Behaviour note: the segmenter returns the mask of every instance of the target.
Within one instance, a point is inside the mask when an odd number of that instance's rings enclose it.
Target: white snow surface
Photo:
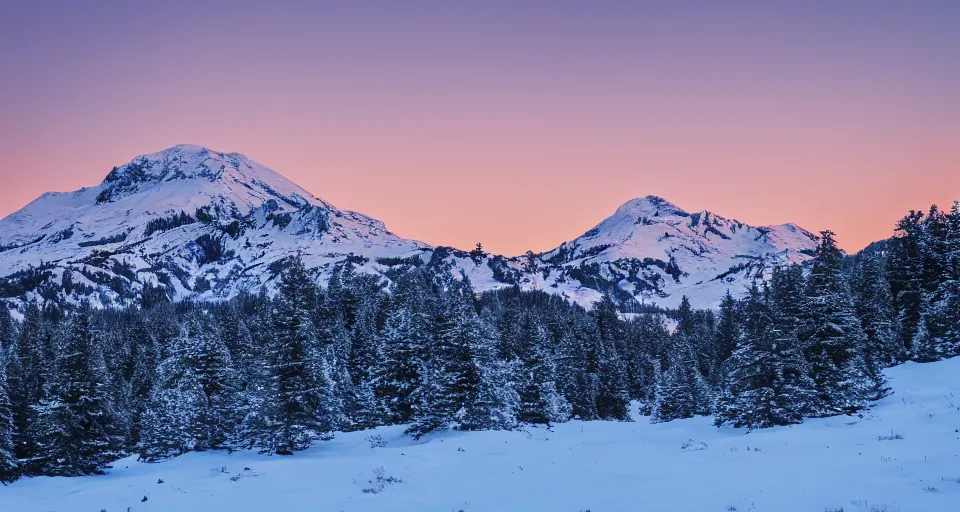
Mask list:
[[[101,185],[72,192],[49,192],[0,221],[0,278],[43,265],[50,266],[51,281],[59,285],[67,272],[70,281],[92,287],[94,299],[104,304],[128,303],[144,284],[164,283],[177,299],[220,300],[244,291],[272,290],[276,271],[270,264],[299,253],[322,284],[336,263],[353,254],[367,259],[359,265],[362,271],[382,274],[400,258],[418,257],[430,262],[434,247],[390,233],[382,222],[359,213],[336,208],[273,171],[237,153],[222,153],[198,146],[182,145],[139,157],[109,173]],[[715,307],[728,290],[741,296],[754,280],[766,278],[776,265],[805,261],[815,245],[814,235],[792,224],[756,228],[706,211],[691,214],[654,195],[626,202],[615,213],[582,236],[544,254],[506,258],[489,256],[477,265],[464,251],[451,251],[443,258],[455,277],[468,276],[478,291],[517,285],[526,290],[538,289],[561,295],[588,307],[606,291],[630,300],[674,308],[686,294],[696,308]],[[148,229],[149,223],[183,213],[197,222],[154,230]],[[213,262],[204,256],[203,237],[222,241],[223,254]],[[204,209],[210,218],[201,219],[197,209]],[[668,263],[675,268],[672,274],[665,268]]]
[[[135,457],[119,460],[106,476],[27,478],[0,489],[0,510],[9,511],[177,511],[428,511],[739,511],[956,512],[960,508],[960,358],[927,364],[909,363],[886,371],[895,392],[862,415],[807,420],[805,424],[752,431],[713,427],[708,417],[653,424],[644,416],[633,422],[572,422],[514,432],[447,432],[414,440],[403,435],[401,426],[343,434],[289,457],[259,455],[253,452],[193,453],[159,464],[138,463]],[[403,482],[376,484],[376,469]],[[364,439],[377,433],[387,444],[375,449]]]

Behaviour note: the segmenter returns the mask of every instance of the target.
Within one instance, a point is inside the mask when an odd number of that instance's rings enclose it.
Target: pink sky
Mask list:
[[[468,248],[480,240],[488,250],[509,254],[546,250],[583,233],[629,199],[655,193],[690,211],[706,209],[753,224],[796,223],[811,230],[833,229],[849,251],[891,235],[894,222],[909,210],[960,199],[960,6],[960,2],[805,2],[805,8],[737,2],[716,10],[711,3],[676,2],[670,8],[613,3],[421,3],[267,4],[142,5],[138,3],[0,2],[0,215],[8,215],[47,190],[71,190],[99,183],[111,167],[180,142],[239,152],[272,168],[339,207],[360,211],[382,220],[394,233],[427,242]]]

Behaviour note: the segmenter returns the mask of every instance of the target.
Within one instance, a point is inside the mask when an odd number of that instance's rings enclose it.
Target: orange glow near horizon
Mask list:
[[[334,205],[372,215],[400,236],[468,249],[479,241],[491,252],[509,254],[548,250],[583,233],[631,198],[656,194],[690,211],[708,210],[755,225],[794,222],[808,230],[834,229],[843,248],[854,250],[891,235],[894,223],[907,212],[960,198],[960,3],[917,5],[881,1],[826,7],[791,8],[744,4],[742,9],[657,10],[633,5],[556,4],[549,10],[452,4],[383,7],[214,5],[194,7],[119,5],[101,9],[63,3],[50,13],[41,6],[5,4],[0,12],[0,216],[7,216],[47,190],[72,190],[99,183],[111,167],[179,143],[199,144],[218,151],[238,152],[268,166]]]

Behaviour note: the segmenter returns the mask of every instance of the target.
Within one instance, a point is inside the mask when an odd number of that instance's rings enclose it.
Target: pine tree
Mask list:
[[[655,423],[709,414],[711,410],[711,392],[700,371],[691,345],[682,331],[678,330],[675,337],[674,346],[669,358],[669,367],[663,372],[657,387],[655,402],[653,406],[651,421]]]
[[[17,337],[16,327],[11,316],[9,309],[6,304],[0,303],[0,351],[6,352],[12,349]]]
[[[580,318],[574,317],[569,320],[569,324],[560,337],[557,350],[557,377],[560,388],[572,407],[571,416],[585,420],[595,420],[600,418],[596,405],[601,392],[601,373],[602,348],[595,324],[590,318]],[[517,382],[523,382],[522,375]]]
[[[640,400],[640,409],[643,414],[648,415],[652,413],[652,405],[655,400],[657,386],[662,376],[662,370],[670,342],[670,334],[662,315],[650,313],[643,313],[628,325],[633,333],[627,348],[631,350],[630,364],[636,368],[631,377],[632,394],[633,398]]]
[[[774,270],[769,286],[770,303],[774,314],[773,335],[776,351],[781,360],[781,391],[789,405],[783,406],[790,409],[799,407],[800,414],[807,415],[820,408],[815,384],[811,376],[811,367],[805,356],[805,347],[799,338],[806,302],[805,290],[806,284],[802,268],[798,263]]]
[[[320,302],[315,319],[317,341],[316,352],[312,358],[312,370],[317,380],[317,391],[320,405],[317,411],[318,428],[322,439],[332,438],[332,431],[353,428],[348,419],[348,413],[356,407],[351,401],[354,394],[353,383],[349,373],[351,350],[351,336],[347,329],[348,315],[355,316],[356,306],[352,303],[348,309],[342,301],[347,300],[353,302],[354,298],[344,290],[336,274],[336,279]]]
[[[388,418],[388,413],[385,406],[377,397],[375,391],[378,376],[375,370],[383,359],[383,348],[377,326],[379,307],[376,295],[361,301],[358,306],[351,336],[351,345],[349,371],[352,381],[351,417],[355,427],[363,429],[385,424]]]
[[[880,368],[889,366],[905,359],[905,349],[898,334],[892,296],[886,279],[881,255],[873,252],[863,252],[856,257],[852,286],[855,293],[854,300],[857,314],[861,321],[861,325],[867,338],[866,355],[873,365]]]
[[[234,367],[236,394],[234,402],[236,423],[231,437],[227,442],[229,447],[249,449],[258,444],[269,427],[267,423],[267,403],[277,396],[271,385],[272,366],[266,363],[273,341],[269,299],[264,296],[252,296],[242,295],[226,306],[218,316],[218,331],[230,351]]]
[[[14,451],[14,421],[12,407],[9,396],[6,374],[7,359],[5,353],[0,349],[0,483],[6,484],[17,480],[21,473],[19,461]]]
[[[141,419],[140,459],[149,462],[162,461],[197,449],[207,433],[205,418],[207,400],[201,383],[190,362],[191,342],[187,336],[182,335],[173,341],[167,356],[160,365],[157,372],[157,380],[150,392],[148,405]]]
[[[737,314],[737,304],[728,289],[720,304],[720,316],[718,322],[716,335],[714,359],[713,363],[715,367],[722,368],[724,362],[728,360],[737,348],[740,342],[740,320]],[[722,389],[726,387],[723,377],[725,377],[725,372],[721,372],[721,378],[718,383],[719,387]]]
[[[759,428],[800,423],[813,395],[813,383],[807,375],[808,371],[794,333],[785,329],[789,324],[778,319],[778,314],[769,298],[769,294],[763,293],[754,285],[742,306],[743,335],[737,348],[724,365],[726,386],[717,401],[716,422],[718,426],[728,422],[737,427]]]
[[[957,244],[960,237],[960,221],[956,207],[949,215],[942,214],[934,204],[924,220],[916,244],[920,262],[919,278],[921,291],[920,310],[920,322],[923,328],[914,335],[913,358],[919,361],[932,361],[960,354],[960,339],[957,335],[958,325],[960,285],[957,280]]]
[[[465,430],[511,430],[517,427],[517,418],[520,406],[520,397],[516,390],[516,383],[514,379],[519,370],[517,362],[504,362],[497,357],[497,343],[495,331],[491,326],[478,318],[476,324],[477,336],[472,338],[471,355],[480,373],[476,394],[467,405],[461,427]]]
[[[519,334],[522,320],[522,307],[519,299],[520,291],[518,287],[509,290],[507,295],[503,299],[501,310],[496,322],[498,345],[498,353],[500,358],[505,361],[519,361],[525,345]]]
[[[866,339],[857,317],[841,271],[842,253],[836,245],[833,231],[823,231],[815,256],[807,286],[807,291],[803,314],[802,340],[805,344],[806,359],[811,363],[811,375],[814,379],[819,397],[819,408],[810,412],[817,417],[851,412],[862,408],[872,389],[880,389],[883,383],[879,380],[871,381],[871,375],[877,379],[882,379],[882,373],[870,371],[864,353]]]
[[[555,358],[545,329],[538,318],[528,313],[522,321],[520,335],[525,345],[519,384],[520,407],[518,417],[522,423],[545,424],[567,421],[571,413],[571,406],[557,388],[557,372]]]
[[[279,293],[273,308],[273,341],[270,348],[269,361],[273,371],[270,386],[277,395],[267,406],[270,410],[264,416],[268,417],[271,426],[262,439],[261,444],[267,450],[286,455],[309,447],[312,442],[326,434],[325,426],[317,416],[324,406],[320,379],[325,371],[329,374],[329,369],[320,360],[321,349],[319,345],[317,329],[313,321],[313,311],[316,305],[316,289],[301,260],[297,258],[291,261],[281,276]]]
[[[35,406],[40,402],[46,381],[46,377],[52,373],[53,351],[49,346],[50,338],[49,327],[38,304],[32,301],[26,307],[16,343],[11,349],[7,369],[9,392],[14,422],[14,444],[17,457],[24,460],[34,459],[36,444],[30,435],[36,418]]]
[[[131,443],[136,444],[140,439],[140,422],[143,414],[147,407],[151,392],[156,384],[157,377],[156,373],[160,363],[160,348],[155,336],[151,333],[145,318],[141,315],[134,320],[134,324],[130,334],[130,361],[132,368],[130,372],[130,388],[133,426],[131,432]]]
[[[947,307],[952,289],[953,275],[948,247],[950,242],[950,221],[934,204],[922,222],[916,244],[919,261],[920,313],[920,322],[923,326],[922,332],[918,329],[913,341],[913,358],[919,361],[933,361],[952,355],[955,342],[950,336],[956,317],[951,315]]]
[[[442,294],[436,322],[435,335],[430,348],[431,358],[426,367],[428,374],[424,388],[417,393],[419,397],[415,408],[414,423],[408,430],[417,437],[429,432],[443,430],[452,425],[457,426],[462,423],[467,405],[476,398],[481,377],[479,368],[473,358],[471,350],[483,335],[473,301],[473,289],[465,277]]]
[[[921,254],[920,243],[921,241],[923,212],[912,211],[897,223],[894,237],[890,239],[889,255],[886,267],[886,272],[893,300],[894,308],[897,313],[897,330],[900,336],[900,343],[908,352],[912,350],[912,345],[920,320],[922,304]]]
[[[628,407],[629,403],[629,396],[627,378],[627,367],[620,355],[626,352],[625,337],[626,330],[615,304],[608,295],[604,295],[599,302],[594,305],[592,315],[596,322],[600,345],[600,351],[597,363],[600,376],[600,386],[596,401],[597,414],[601,419],[622,420],[629,419]]]
[[[484,250],[482,245],[479,241],[473,250],[469,254],[470,258],[475,264],[475,266],[480,266],[482,263],[484,258],[486,258],[487,254]]]
[[[195,449],[201,450],[222,448],[231,435],[236,420],[233,416],[235,392],[231,355],[214,327],[205,316],[194,314],[189,317],[185,325],[184,354],[185,362],[203,392],[202,422],[202,433]]]
[[[84,307],[75,313],[68,323],[56,362],[56,371],[51,374],[51,379],[44,387],[43,398],[34,407],[37,417],[29,432],[37,446],[37,452],[31,465],[39,474],[73,476],[101,473],[104,465],[121,454],[122,439],[116,428],[115,415],[109,398],[106,373],[97,335],[91,328],[89,311]]]
[[[398,276],[383,333],[384,359],[377,369],[378,381],[376,389],[378,398],[386,403],[393,423],[406,423],[412,420],[416,400],[415,391],[422,388],[422,379],[430,356],[429,351],[433,335],[434,306],[428,286],[419,270]]]

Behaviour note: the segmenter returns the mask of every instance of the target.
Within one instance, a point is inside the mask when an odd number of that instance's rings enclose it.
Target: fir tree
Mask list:
[[[886,267],[886,272],[893,300],[894,308],[897,313],[897,330],[900,336],[900,343],[908,352],[912,350],[912,345],[920,321],[922,302],[921,256],[920,243],[923,216],[922,212],[912,211],[897,223],[894,237],[890,240],[889,255]]]
[[[716,424],[732,423],[737,427],[759,428],[800,423],[802,415],[813,395],[813,383],[807,375],[807,368],[794,333],[783,328],[788,322],[778,321],[777,313],[767,295],[763,293],[754,285],[748,296],[743,302],[743,336],[737,348],[724,365],[726,386],[717,401]]]
[[[413,416],[416,398],[415,391],[422,388],[422,379],[430,356],[429,351],[433,336],[433,302],[423,276],[417,270],[400,276],[397,280],[383,333],[384,360],[377,370],[378,379],[377,395],[388,407],[393,423],[408,423]]]
[[[101,473],[104,465],[121,454],[122,439],[116,429],[115,414],[108,396],[107,381],[97,334],[91,328],[89,311],[82,307],[69,321],[50,382],[45,385],[42,400],[34,406],[37,416],[30,432],[37,447],[37,452],[30,466],[38,472],[50,475],[74,476]]]
[[[11,316],[9,308],[4,304],[0,303],[0,351],[5,352],[11,350],[17,337],[16,327]]]
[[[501,361],[497,356],[497,342],[494,329],[478,319],[476,323],[477,335],[471,341],[470,353],[479,371],[479,378],[476,394],[466,406],[464,417],[460,427],[465,430],[511,430],[517,427],[517,418],[520,406],[520,397],[516,390],[515,376],[518,372],[517,363]]]
[[[718,368],[722,368],[724,362],[730,357],[740,344],[740,320],[737,314],[737,304],[728,290],[720,304],[720,314],[717,327],[715,344],[714,365]],[[726,372],[721,372],[722,374],[718,384],[721,389],[727,387],[723,378]]]
[[[277,395],[267,405],[271,410],[264,415],[270,418],[270,428],[261,442],[267,450],[280,454],[291,454],[295,451],[306,449],[312,442],[326,434],[325,427],[317,416],[323,406],[320,380],[326,365],[321,363],[317,329],[313,322],[313,312],[316,305],[316,292],[315,287],[300,258],[292,260],[282,274],[279,293],[273,308],[273,341],[270,348],[269,361],[273,371],[270,386]]]
[[[871,373],[877,379],[883,379],[879,372],[870,372],[864,353],[866,339],[854,310],[841,270],[842,254],[836,244],[833,231],[822,231],[807,286],[807,291],[803,314],[802,340],[805,344],[806,359],[811,363],[811,371],[819,397],[817,410],[810,411],[814,416],[825,416],[855,411],[863,407],[871,389],[879,389],[883,383],[879,381],[870,382]]]
[[[711,410],[711,392],[700,371],[691,345],[681,330],[675,335],[674,346],[669,358],[669,366],[662,374],[658,383],[651,421],[656,423],[708,414]]]
[[[231,355],[212,324],[202,315],[193,315],[187,321],[184,334],[184,354],[185,362],[203,393],[202,420],[202,433],[197,445],[198,450],[222,448],[231,435],[235,420],[232,416],[235,393]]]
[[[626,352],[625,337],[626,330],[615,305],[609,296],[605,295],[593,308],[592,315],[596,321],[599,340],[598,368],[600,376],[600,386],[596,401],[597,414],[603,419],[625,420],[629,418],[628,410],[629,396],[627,378],[627,367],[620,355]]]
[[[379,305],[375,298],[369,297],[358,305],[356,316],[351,335],[351,345],[349,371],[352,382],[352,421],[357,428],[370,428],[384,424],[388,418],[388,412],[375,393],[378,376],[375,371],[384,358],[383,349],[377,326]]]
[[[7,369],[9,392],[14,422],[15,449],[18,459],[31,460],[35,455],[36,444],[30,435],[37,415],[34,406],[40,402],[46,381],[46,376],[51,374],[53,370],[50,366],[54,360],[53,350],[48,346],[50,340],[49,329],[39,306],[35,301],[27,305],[16,343],[11,349]]]
[[[157,372],[157,382],[150,392],[148,405],[142,417],[141,426],[140,459],[149,462],[162,461],[197,449],[207,433],[205,422],[207,399],[200,381],[189,361],[190,341],[185,335],[174,340]]]
[[[140,424],[142,416],[148,405],[150,394],[156,384],[157,377],[156,373],[160,363],[160,349],[155,336],[151,333],[144,316],[138,316],[133,322],[133,326],[130,332],[130,394],[132,413],[131,443],[136,444],[140,439]]]
[[[14,421],[12,407],[9,397],[6,373],[6,367],[7,363],[5,354],[0,350],[0,483],[6,484],[14,481],[19,478],[21,472],[19,462],[14,451]]]
[[[528,313],[523,320],[520,335],[526,346],[524,351],[523,365],[519,382],[520,407],[518,417],[521,422],[535,424],[546,424],[565,421],[571,416],[571,406],[557,388],[557,373],[555,359],[544,327],[534,315]]]
[[[591,319],[573,318],[561,335],[558,345],[557,366],[557,376],[559,387],[572,407],[571,415],[584,420],[595,420],[600,418],[596,405],[601,392],[601,370],[602,348],[595,324]]]
[[[883,262],[880,254],[865,251],[857,256],[852,281],[852,287],[855,292],[854,302],[864,333],[867,337],[866,356],[877,368],[887,367],[905,358],[905,349],[898,333],[892,297],[888,283],[884,275]]]
[[[648,415],[652,412],[652,406],[656,396],[656,389],[662,375],[662,370],[670,342],[670,334],[665,324],[663,316],[658,314],[644,313],[628,324],[628,332],[632,332],[631,339],[628,345],[629,363],[634,369],[631,376],[632,396],[641,401],[641,412]]]
[[[473,290],[467,279],[461,282],[454,283],[450,290],[444,291],[436,322],[436,334],[430,348],[431,358],[426,367],[428,372],[424,387],[420,391],[410,432],[418,437],[428,432],[442,430],[462,422],[466,406],[476,398],[481,377],[479,368],[473,358],[471,349],[479,343],[483,334],[473,302]]]

